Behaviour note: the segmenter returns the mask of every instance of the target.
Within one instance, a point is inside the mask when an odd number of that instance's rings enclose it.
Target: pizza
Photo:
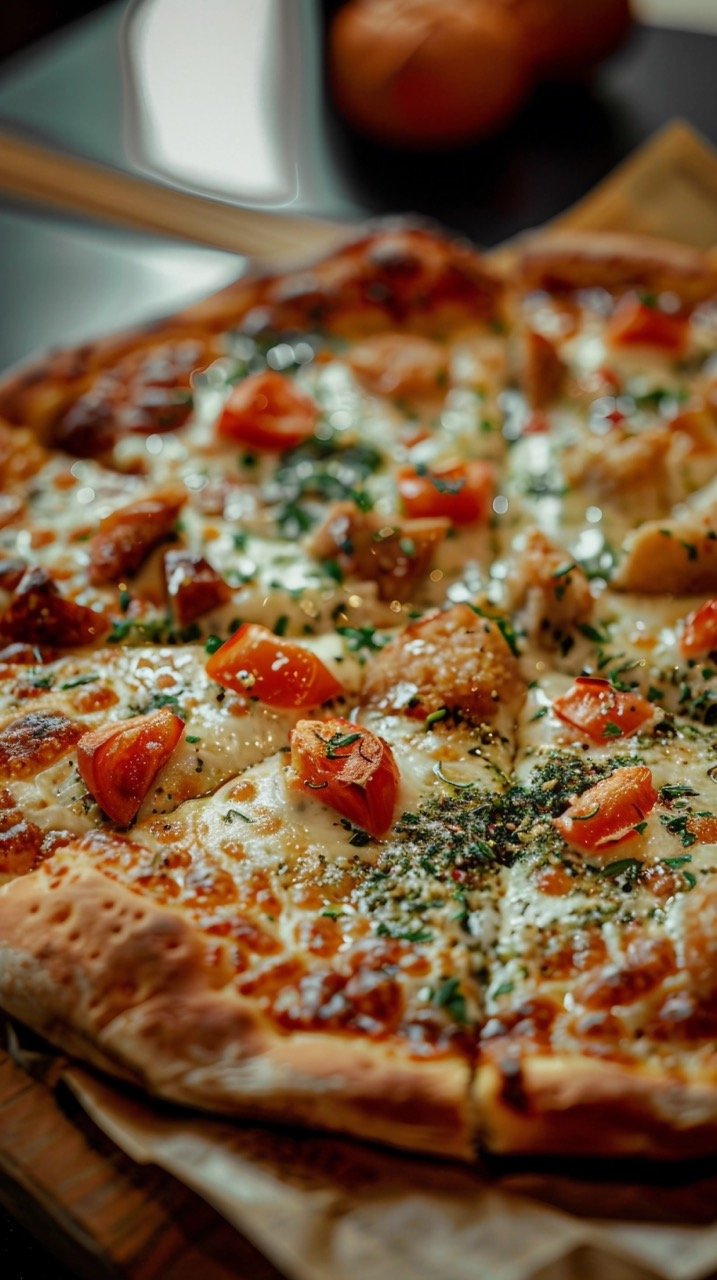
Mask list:
[[[66,1051],[165,1100],[226,1114],[311,1126],[430,1154],[472,1160],[476,1153],[688,1157],[717,1151],[717,269],[709,258],[677,245],[618,235],[556,233],[529,238],[506,266],[425,226],[387,222],[318,264],[278,277],[249,279],[151,328],[53,354],[4,381],[0,396],[0,1007]]]

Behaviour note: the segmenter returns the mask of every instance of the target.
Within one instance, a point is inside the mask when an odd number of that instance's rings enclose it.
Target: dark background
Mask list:
[[[64,0],[60,3],[53,3],[49,0],[7,0],[3,6],[0,24],[0,58],[4,58],[45,35],[99,7],[98,0]]]

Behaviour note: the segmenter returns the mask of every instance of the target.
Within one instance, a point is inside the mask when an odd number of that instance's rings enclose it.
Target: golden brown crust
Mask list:
[[[672,291],[688,306],[717,294],[717,267],[707,256],[689,247],[672,242],[618,233],[563,231],[541,234],[529,240],[518,261],[518,276],[524,288],[561,291],[597,287],[616,292],[631,288],[642,288],[650,292]]]
[[[79,847],[71,847],[40,869],[0,889],[0,1002],[9,1012],[59,1046],[162,1097],[204,1109],[313,1125],[400,1147],[465,1159],[472,1156],[468,1063],[452,1056],[429,1061],[412,1059],[401,1044],[316,1032],[282,1035],[264,1018],[256,1004],[236,992],[222,958],[179,913],[153,904],[84,863]]]
[[[475,1075],[474,1092],[482,1145],[493,1154],[527,1155],[534,1154],[610,1157],[644,1157],[668,1160],[692,1158],[714,1153],[717,1143],[717,1090],[714,1081],[697,1082],[678,1079],[649,1066],[624,1065],[594,1057],[557,1053],[512,1058],[500,1067],[491,1061],[482,1064]]]
[[[405,223],[386,223],[312,266],[277,277],[246,277],[166,319],[68,350],[52,353],[23,368],[0,384],[0,412],[13,423],[32,425],[44,438],[66,409],[93,389],[100,375],[132,357],[193,340],[203,348],[196,367],[205,367],[218,353],[215,335],[242,324],[251,331],[323,328],[339,333],[375,333],[401,325],[417,332],[441,333],[467,318],[491,320],[502,312],[503,280],[478,252],[435,231]]]

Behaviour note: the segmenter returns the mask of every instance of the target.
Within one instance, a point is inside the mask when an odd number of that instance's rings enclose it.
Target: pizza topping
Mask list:
[[[9,558],[7,559],[0,559],[0,589],[11,593],[15,591],[23,577],[28,567],[25,561],[20,558]]]
[[[220,437],[262,450],[275,451],[287,451],[296,447],[313,436],[318,416],[317,406],[311,398],[299,391],[290,379],[277,372],[269,370],[248,377],[234,387],[218,420],[217,431]]]
[[[512,609],[521,609],[521,624],[531,640],[544,647],[561,647],[567,631],[587,622],[593,612],[594,600],[586,574],[571,556],[555,545],[538,528],[529,532],[506,581],[507,596]]]
[[[206,672],[212,680],[236,692],[245,694],[275,708],[300,710],[318,706],[341,695],[343,691],[341,684],[315,654],[297,644],[281,639],[264,626],[248,623],[240,627],[233,636],[211,655],[206,665]]]
[[[640,730],[646,722],[654,717],[654,706],[635,692],[617,690],[609,680],[595,677],[578,677],[568,691],[553,701],[553,710],[561,720],[594,741],[600,743],[632,735]]]
[[[700,885],[688,897],[685,907],[685,927],[684,932],[685,964],[699,996],[707,996],[713,1003],[717,990],[717,887],[713,879]]]
[[[705,514],[691,510],[680,516],[646,522],[626,539],[623,558],[613,579],[613,583],[618,589],[654,595],[661,594],[689,595],[705,592],[714,592],[717,587],[717,511],[708,510]]]
[[[458,525],[468,525],[478,522],[484,523],[489,519],[495,488],[495,474],[493,465],[476,459],[463,463],[446,463],[431,469],[424,467],[400,469],[397,476],[398,490],[406,513],[413,518],[444,518]]]
[[[231,590],[224,580],[204,557],[192,554],[188,550],[167,550],[164,559],[164,573],[168,598],[180,626],[185,626],[207,613],[226,603],[231,597]]]
[[[116,582],[136,574],[154,548],[172,533],[180,511],[187,498],[187,492],[182,485],[173,485],[138,500],[116,510],[101,521],[99,531],[90,543],[90,579],[94,585],[109,582]]]
[[[680,650],[684,656],[691,657],[706,654],[717,649],[717,599],[713,599],[706,602],[687,617],[680,640]]]
[[[372,336],[356,344],[349,353],[348,361],[358,381],[371,393],[406,401],[433,397],[445,391],[448,379],[448,349],[434,341],[420,336],[389,332]]]
[[[291,761],[303,792],[334,809],[357,827],[376,837],[382,837],[390,827],[395,807],[400,775],[390,747],[383,739],[364,728],[342,718],[334,718],[327,721],[300,721],[291,734]]]
[[[191,377],[195,370],[206,362],[207,341],[182,338],[156,347],[132,352],[111,368],[100,372],[74,402],[60,411],[52,427],[52,443],[79,457],[96,458],[109,451],[120,437],[129,433],[158,433],[176,430],[185,424],[192,411]]]
[[[40,470],[47,457],[46,451],[29,428],[15,426],[11,427],[6,423],[0,420],[0,488],[11,489],[25,483]]]
[[[706,844],[717,844],[717,816],[709,814],[701,814],[688,818],[685,827],[686,832],[695,839],[695,843]]]
[[[380,600],[401,602],[409,599],[416,585],[425,578],[437,548],[447,533],[448,521],[441,519],[398,520],[382,518],[378,513],[362,511],[351,501],[333,504],[325,521],[312,538],[310,550],[319,559],[336,565],[342,576],[375,583]]]
[[[179,743],[184,730],[184,721],[165,707],[146,715],[134,717],[118,724],[111,724],[88,732],[80,738],[77,748],[77,758],[80,775],[88,790],[108,817],[119,825],[127,826],[133,821],[159,772],[168,761]]]
[[[675,956],[673,944],[667,939],[653,939],[636,937],[630,941],[621,963],[601,966],[578,981],[573,988],[576,1001],[587,1008],[597,1009],[632,1004],[653,990],[675,971]]]
[[[58,760],[70,750],[82,735],[82,729],[70,719],[58,712],[33,712],[5,725],[0,731],[0,769],[5,777],[21,778],[32,777]]]
[[[537,410],[542,410],[561,393],[565,382],[567,370],[554,343],[543,334],[530,330],[525,334],[525,344],[523,378],[526,397],[530,405]]]
[[[376,654],[367,670],[364,699],[392,712],[402,712],[433,724],[453,713],[475,724],[493,718],[503,705],[516,708],[525,688],[516,659],[498,621],[480,616],[467,604],[459,604],[441,614],[435,614],[410,626],[394,641]]]
[[[39,567],[27,571],[18,587],[14,600],[0,618],[0,635],[5,639],[34,644],[70,648],[85,646],[96,641],[107,632],[108,624],[104,614],[63,597],[51,576]]]
[[[607,325],[606,338],[609,344],[616,347],[653,346],[673,355],[679,355],[686,345],[688,332],[687,323],[683,316],[672,314],[660,309],[652,298],[645,295],[628,294],[621,299]]]
[[[637,827],[644,822],[658,800],[658,794],[654,787],[650,770],[643,766],[626,766],[619,769],[574,799],[564,813],[554,819],[554,825],[566,842],[581,850],[596,852],[606,846],[612,846],[633,836]]]
[[[41,649],[36,646],[20,642],[14,642],[0,648],[0,663],[12,665],[35,665],[54,660],[51,651]]]

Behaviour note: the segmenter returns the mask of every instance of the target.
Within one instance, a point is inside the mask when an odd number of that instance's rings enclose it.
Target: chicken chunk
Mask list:
[[[387,519],[372,512],[363,512],[351,502],[340,502],[332,507],[325,521],[312,538],[309,549],[320,560],[335,562],[343,574],[353,579],[375,583],[379,598],[385,601],[406,601],[425,576],[438,546],[445,536],[451,522],[445,519]]]
[[[502,707],[516,708],[521,699],[525,688],[516,659],[497,622],[479,615],[468,604],[459,604],[444,613],[435,614],[407,628],[397,639],[376,655],[367,671],[364,693],[366,703],[384,711],[408,714],[424,719],[437,713],[453,714],[473,723],[480,723],[493,718]]]
[[[560,636],[591,617],[594,601],[586,575],[565,551],[557,547],[537,528],[527,534],[524,544],[506,581],[507,601],[511,611],[520,611],[521,625],[532,641],[547,647],[559,643]]]

